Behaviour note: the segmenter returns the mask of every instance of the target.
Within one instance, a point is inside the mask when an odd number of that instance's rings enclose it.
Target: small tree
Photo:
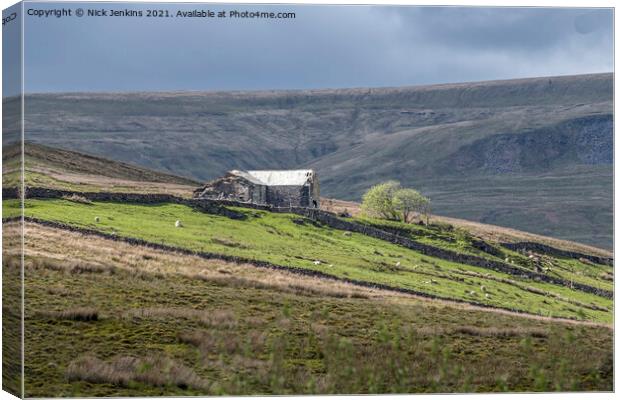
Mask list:
[[[400,189],[400,184],[396,181],[389,181],[371,187],[364,195],[362,200],[362,209],[366,214],[382,218],[395,220],[398,219],[398,212],[395,210],[393,202],[394,193]]]
[[[406,223],[411,222],[415,215],[426,215],[428,224],[428,214],[430,210],[430,200],[422,195],[416,190],[408,188],[402,188],[399,182],[395,181],[389,181],[374,186],[365,193],[363,197],[362,208],[363,212],[368,215],[391,220],[401,220]]]
[[[413,189],[403,188],[398,190],[394,193],[392,202],[395,210],[400,216],[403,222],[408,223],[412,221],[416,214],[419,215],[426,214],[430,203],[428,199],[420,194],[419,192]]]

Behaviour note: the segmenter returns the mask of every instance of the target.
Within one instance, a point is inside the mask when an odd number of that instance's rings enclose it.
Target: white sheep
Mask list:
[[[485,286],[481,286],[480,288],[482,292],[485,292],[486,291],[486,287]]]
[[[96,223],[100,222],[100,219],[97,215],[94,219]]]
[[[183,226],[180,220],[177,220],[175,223],[175,227],[177,227],[178,228]]]
[[[400,267],[401,263],[402,262],[398,261],[395,266],[398,267]]]
[[[321,263],[321,261],[317,260],[316,259],[313,263],[315,264],[313,265],[320,265]]]

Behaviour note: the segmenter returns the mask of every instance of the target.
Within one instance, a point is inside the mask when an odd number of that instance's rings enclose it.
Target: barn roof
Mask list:
[[[261,185],[266,185],[266,183],[260,180],[254,176],[248,173],[248,171],[233,170],[228,172],[230,174],[241,177],[254,184]]]
[[[314,171],[310,169],[304,170],[269,170],[231,171],[231,173],[242,177],[254,183],[261,184],[268,186],[286,186],[305,185],[314,174]]]

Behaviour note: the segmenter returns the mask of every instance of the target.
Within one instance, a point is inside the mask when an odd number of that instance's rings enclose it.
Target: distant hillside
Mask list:
[[[613,74],[588,75],[400,88],[319,90],[300,91],[67,94],[35,94],[26,96],[26,140],[95,154],[201,180],[213,178],[232,168],[316,168],[321,179],[323,196],[355,200],[373,183],[392,178],[419,188],[433,199],[434,212],[610,248],[612,244],[612,171],[613,151],[612,102]]]
[[[72,151],[27,142],[24,147],[25,158],[26,182],[28,186],[46,187],[71,190],[94,191],[106,190],[113,191],[148,192],[169,193],[190,196],[192,191],[199,183],[190,179],[151,170],[130,164]],[[18,172],[21,149],[20,145],[8,145],[3,150],[3,185],[7,187],[17,185],[19,177]]]

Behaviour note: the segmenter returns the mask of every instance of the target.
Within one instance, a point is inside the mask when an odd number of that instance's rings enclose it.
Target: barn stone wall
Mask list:
[[[246,203],[261,204],[266,204],[275,207],[314,207],[313,199],[319,206],[320,198],[319,182],[316,174],[312,173],[308,180],[305,184],[291,185],[285,185],[263,184],[259,181],[249,179],[241,173],[230,172],[226,175],[208,183],[194,192],[194,198],[238,201]]]
[[[310,207],[312,206],[310,198],[310,188],[307,186],[267,186],[267,199],[266,203],[275,207]]]
[[[242,177],[229,175],[211,182],[210,182],[195,192],[195,196],[199,198],[205,198],[227,200],[231,200],[243,202],[249,202],[259,204],[265,204],[267,201],[267,188],[263,185],[253,183]]]

